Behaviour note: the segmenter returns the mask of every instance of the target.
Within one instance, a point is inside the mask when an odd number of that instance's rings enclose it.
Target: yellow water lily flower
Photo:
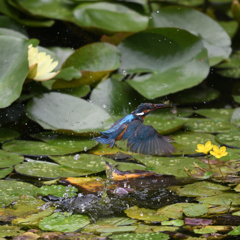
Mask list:
[[[210,154],[214,156],[219,159],[220,158],[227,155],[228,153],[227,151],[226,153],[226,148],[227,147],[223,146],[219,148],[218,146],[214,145],[213,147],[213,151],[210,151]]]
[[[199,149],[194,150],[201,153],[208,154],[208,152],[212,149],[213,145],[212,146],[211,141],[208,141],[205,145],[201,144],[198,144],[197,147]]]
[[[29,45],[28,48],[28,54],[29,72],[27,78],[36,80],[37,81],[45,81],[50,79],[57,75],[60,72],[52,72],[53,69],[58,65],[58,61],[53,62],[53,60],[50,55],[47,55],[46,52],[41,52],[39,53],[37,48],[36,48],[31,45]]]

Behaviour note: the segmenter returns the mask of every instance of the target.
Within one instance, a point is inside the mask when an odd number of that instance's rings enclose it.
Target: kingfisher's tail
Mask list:
[[[93,139],[103,144],[109,144],[108,148],[109,147],[113,147],[115,143],[115,139],[110,139],[105,136],[101,135],[103,136],[101,136],[94,138]]]

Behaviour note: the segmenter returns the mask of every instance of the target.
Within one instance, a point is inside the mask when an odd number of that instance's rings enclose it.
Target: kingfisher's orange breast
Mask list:
[[[116,141],[121,140],[123,135],[126,130],[128,126],[125,127],[125,128],[115,140]]]

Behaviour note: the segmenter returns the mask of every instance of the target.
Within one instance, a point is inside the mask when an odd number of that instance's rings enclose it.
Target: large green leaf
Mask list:
[[[6,128],[0,128],[0,143],[2,143],[9,140],[16,138],[17,138],[21,135],[18,132],[12,129]]]
[[[24,157],[13,153],[6,152],[2,150],[0,150],[0,168],[5,168],[10,167],[16,164],[20,163],[24,161]]]
[[[104,108],[109,112],[114,115],[125,115],[129,114],[142,102],[144,102],[144,98],[139,95],[135,90],[130,87],[127,83],[118,81],[114,79],[108,79],[101,83],[93,90],[90,98],[93,102],[95,104]]]
[[[151,27],[174,27],[178,29],[184,29],[201,38],[204,45],[208,52],[209,61],[211,66],[215,65],[223,60],[228,58],[231,52],[231,41],[228,35],[222,27],[215,21],[211,18],[204,14],[199,11],[190,8],[174,6],[162,8],[153,13],[149,25]]]
[[[1,71],[0,80],[0,109],[8,106],[20,96],[22,90],[22,86],[28,73],[29,68],[28,67],[27,50],[28,52],[28,44],[26,39],[19,38],[8,36],[0,36],[0,50],[1,54],[0,63],[0,73]]]
[[[78,5],[74,10],[74,15],[77,20],[77,24],[83,27],[93,27],[112,32],[135,32],[140,31],[146,29],[148,22],[148,17],[140,14],[121,4],[113,3],[101,2],[96,3],[87,3]]]
[[[73,67],[79,71],[80,71],[82,75],[81,78],[76,79],[67,82],[62,80],[58,80],[53,84],[53,88],[66,88],[75,87],[83,85],[89,85],[99,81],[100,80],[107,77],[110,73],[119,68],[120,64],[121,56],[119,50],[115,46],[108,43],[104,43],[98,42],[100,43],[94,43],[86,45],[82,47],[77,50],[70,56],[66,60],[62,67],[63,69]]]
[[[122,63],[121,70],[127,73],[149,73],[140,76],[136,76],[131,80],[126,80],[130,85],[142,95],[148,99],[152,99],[182,90],[197,85],[208,75],[209,69],[207,54],[200,39],[197,37],[184,30],[179,30],[175,28],[158,28],[156,29],[151,29],[134,34],[124,40],[119,46],[119,48],[122,54]]]
[[[84,100],[65,94],[52,92],[50,93],[44,94],[40,97],[33,98],[28,104],[26,109],[28,117],[37,122],[45,129],[60,130],[69,130],[76,133],[82,133],[93,132],[101,130],[108,129],[113,122],[110,116],[103,110],[97,106],[90,103]]]
[[[238,131],[232,131],[225,133],[221,133],[216,136],[216,139],[218,142],[227,146],[240,148],[240,132]]]

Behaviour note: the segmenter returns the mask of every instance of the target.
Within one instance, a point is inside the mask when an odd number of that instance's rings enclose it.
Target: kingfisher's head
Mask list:
[[[147,115],[153,111],[161,108],[170,107],[175,106],[173,105],[168,102],[161,104],[145,103],[141,103],[132,113],[138,116],[142,116],[142,117]]]

